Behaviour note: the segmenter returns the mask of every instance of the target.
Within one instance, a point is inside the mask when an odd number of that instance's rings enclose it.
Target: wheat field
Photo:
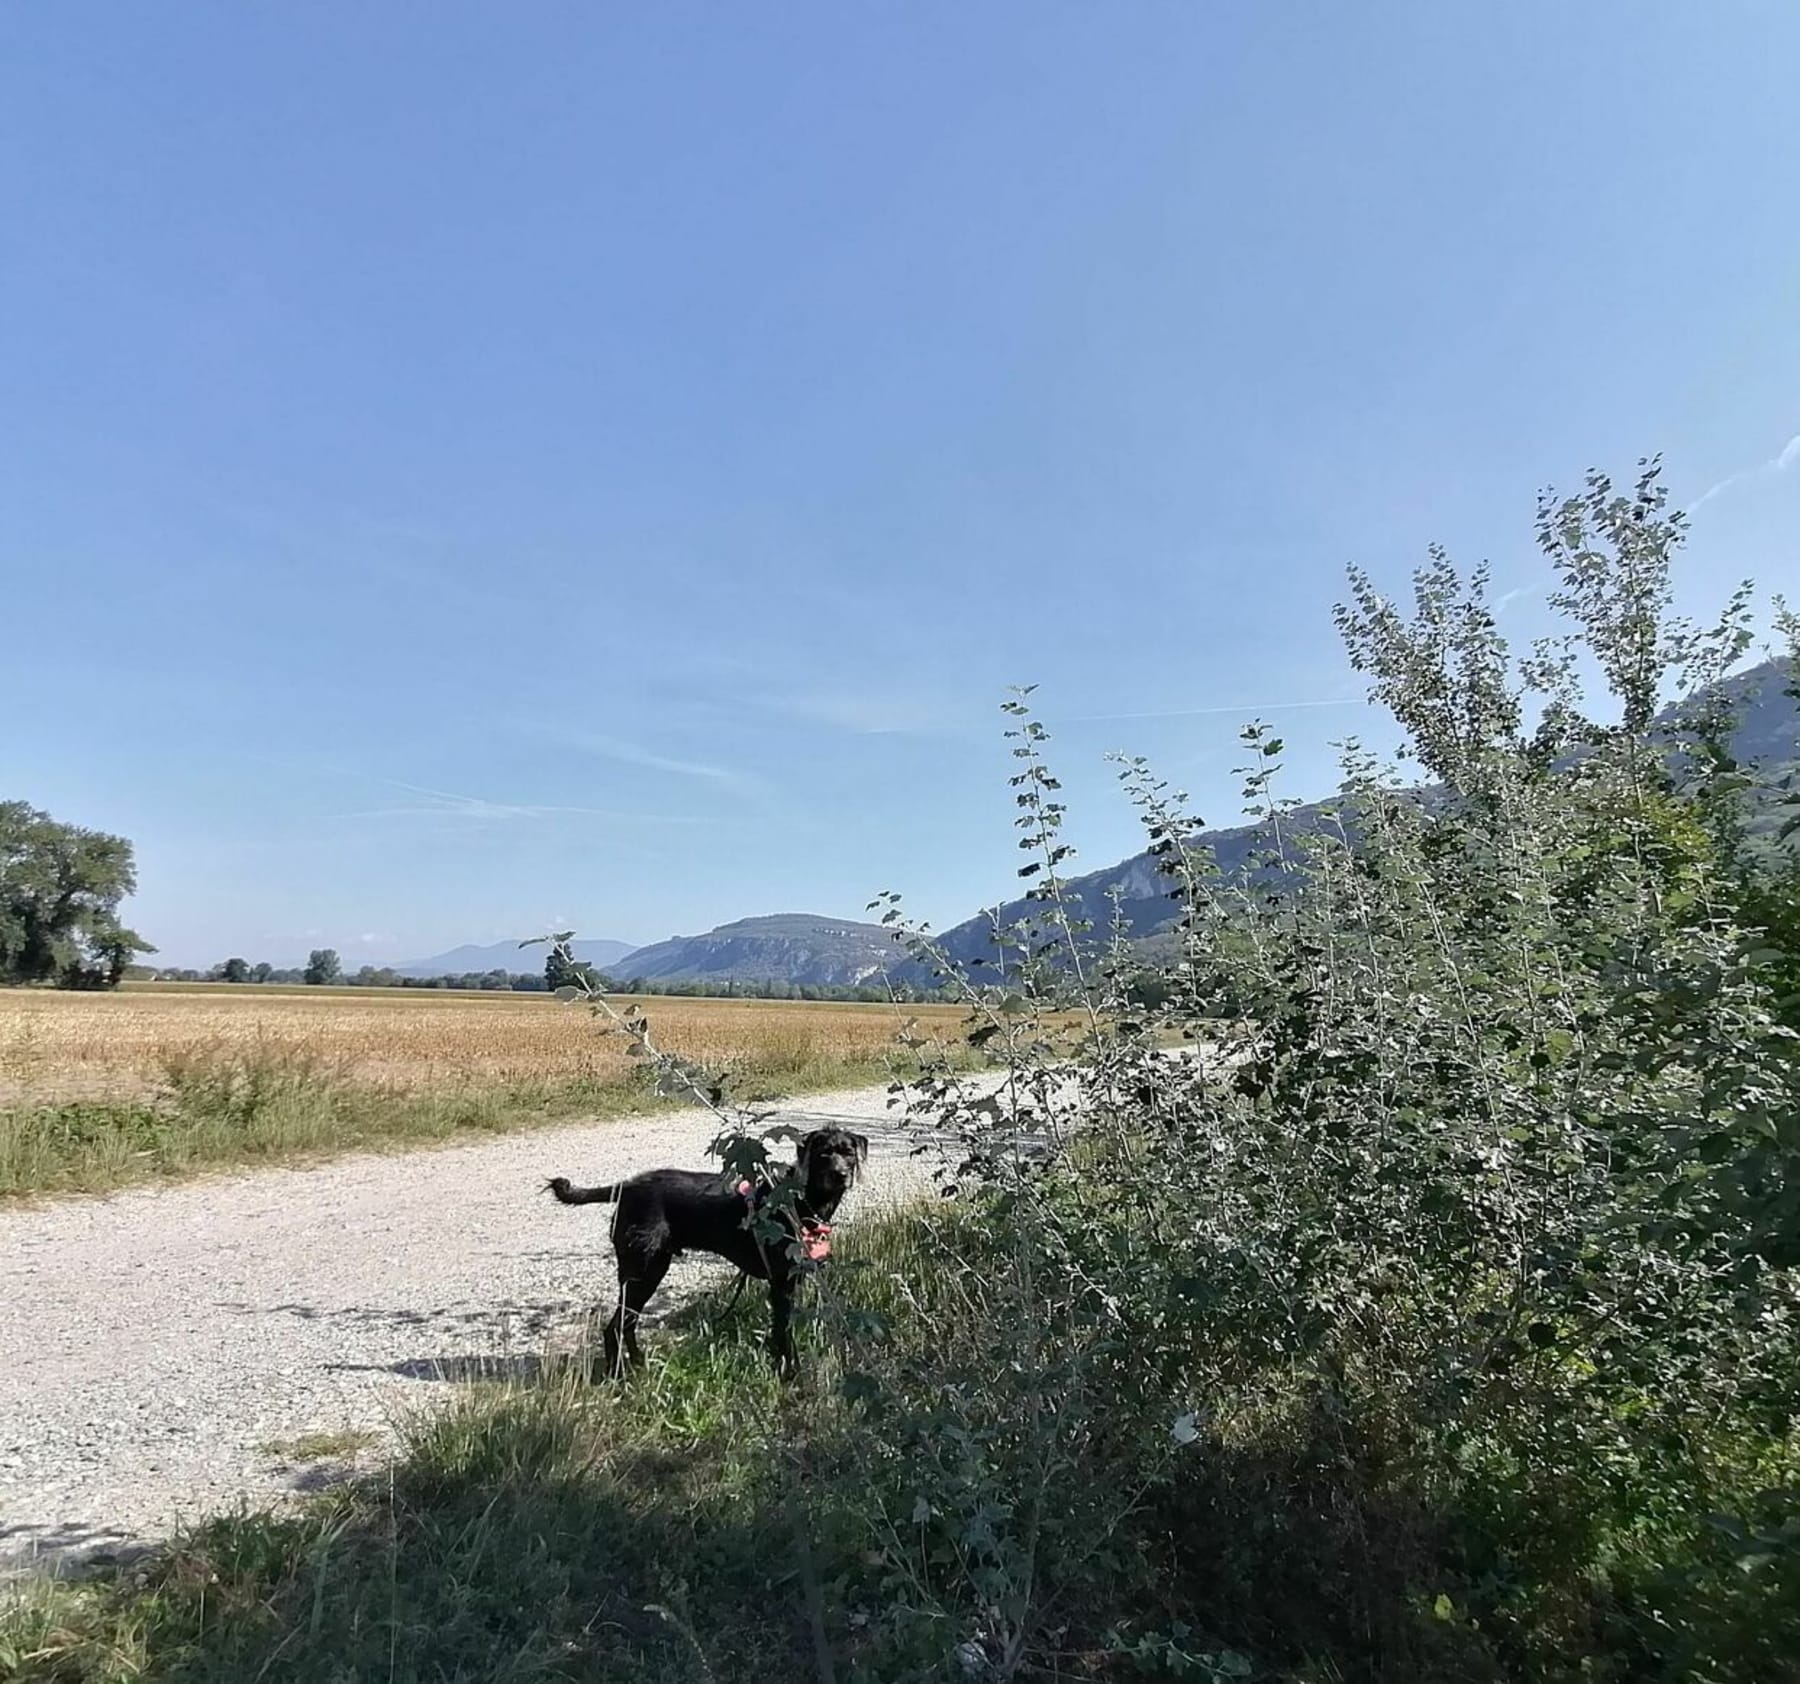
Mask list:
[[[403,1094],[574,1082],[608,1085],[627,1080],[634,1066],[623,1037],[608,1033],[587,1009],[537,994],[394,990],[282,990],[256,987],[161,984],[95,995],[35,990],[0,991],[0,1104],[145,1100],[205,1064],[302,1065],[337,1082]],[[659,997],[642,1001],[658,1044],[714,1067],[770,1073],[855,1065],[882,1057],[908,1018],[954,1025],[958,1014],[944,1007]]]
[[[660,1102],[627,1041],[584,1008],[534,994],[163,984],[99,994],[0,989],[0,1197],[107,1188],[233,1164],[290,1161],[354,1150],[405,1148],[465,1136],[638,1111]],[[955,1008],[659,997],[641,1001],[657,1044],[730,1078],[733,1097],[747,1101],[873,1083],[916,1066],[896,1040],[909,1021],[927,1038],[957,1046],[962,1015]]]

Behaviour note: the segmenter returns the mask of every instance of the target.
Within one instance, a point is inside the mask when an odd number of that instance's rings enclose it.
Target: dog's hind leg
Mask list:
[[[640,1254],[620,1254],[619,1259],[619,1300],[605,1334],[605,1360],[608,1377],[614,1377],[622,1373],[621,1355],[634,1367],[642,1360],[637,1335],[637,1323],[643,1311],[666,1275],[672,1260],[670,1251]]]

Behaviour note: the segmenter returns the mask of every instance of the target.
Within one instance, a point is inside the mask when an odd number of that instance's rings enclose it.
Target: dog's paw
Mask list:
[[[571,1184],[566,1177],[557,1176],[546,1180],[541,1190],[549,1193],[561,1200],[565,1200],[571,1189]]]

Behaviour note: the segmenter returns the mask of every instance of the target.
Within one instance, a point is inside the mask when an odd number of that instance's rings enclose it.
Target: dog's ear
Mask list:
[[[850,1137],[854,1143],[856,1152],[856,1158],[859,1165],[866,1164],[870,1145],[868,1137],[862,1134],[853,1132]]]

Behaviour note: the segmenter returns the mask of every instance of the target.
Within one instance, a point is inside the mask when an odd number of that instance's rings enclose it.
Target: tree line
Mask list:
[[[875,1005],[888,1000],[932,1000],[932,991],[839,982],[791,982],[781,977],[617,977],[596,971],[593,966],[552,953],[541,972],[450,972],[436,977],[410,977],[385,964],[367,964],[347,973],[335,948],[315,948],[305,964],[289,966],[229,958],[199,971],[164,965],[143,974],[163,982],[275,982],[346,988],[441,988],[489,993],[552,993],[567,984],[584,984],[605,993],[632,995],[668,995],[682,999],[737,1000],[841,1000]]]
[[[772,978],[740,979],[692,978],[661,979],[603,974],[590,965],[552,954],[542,971],[518,972],[500,968],[427,977],[408,976],[386,966],[365,965],[347,974],[335,949],[313,950],[305,967],[285,967],[233,957],[205,969],[161,967],[152,974],[160,981],[242,984],[331,985],[352,987],[540,993],[571,984],[585,984],[606,993],[655,996],[876,1003],[932,998],[928,990],[867,985],[804,983]]]

